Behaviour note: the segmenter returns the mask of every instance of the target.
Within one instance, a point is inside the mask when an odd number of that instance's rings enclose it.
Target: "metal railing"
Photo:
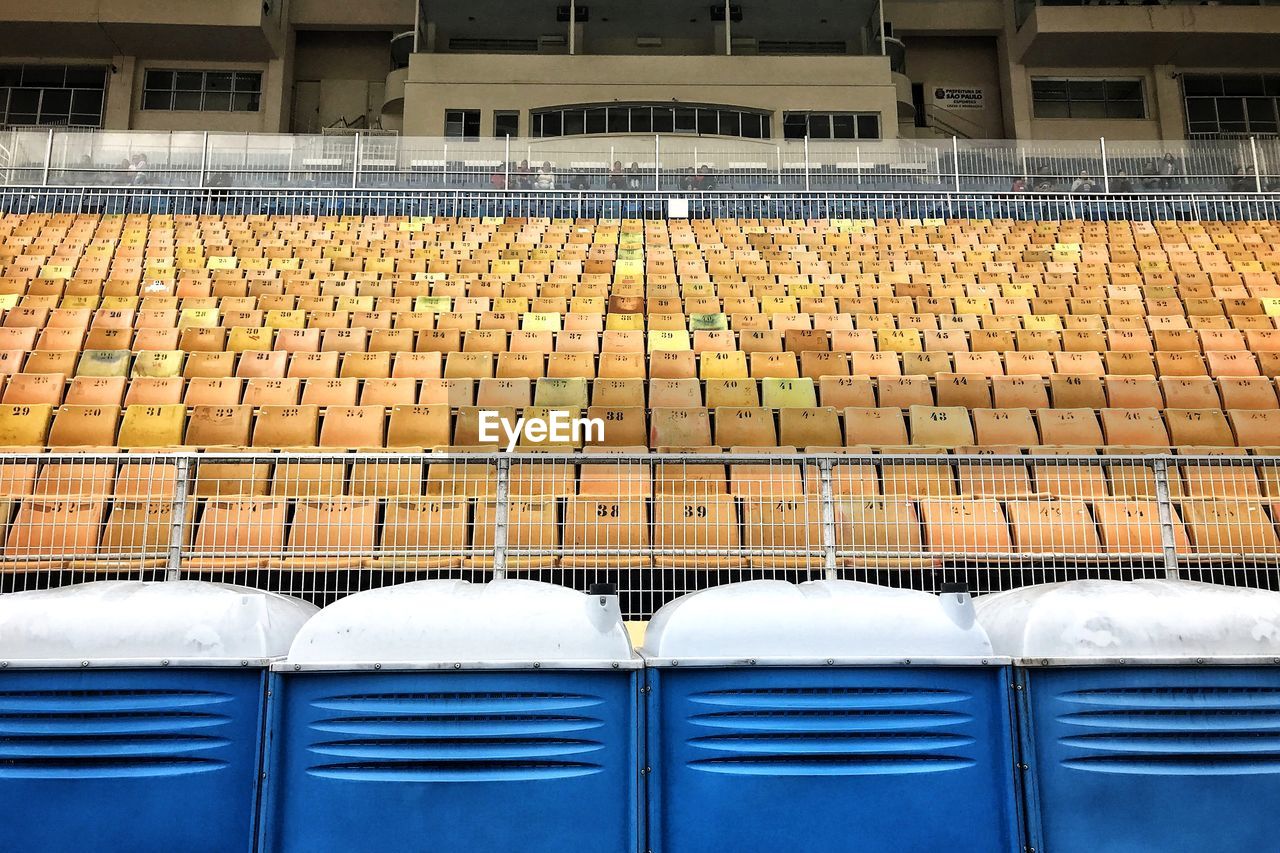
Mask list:
[[[1280,218],[1280,194],[1174,193],[1164,194],[956,193],[892,192],[863,193],[825,192],[660,194],[651,192],[566,193],[562,192],[461,190],[443,191],[319,189],[297,190],[170,189],[149,187],[0,187],[0,214],[64,213],[96,215],[138,214],[143,215],[311,216],[508,217],[663,219],[668,218],[898,219],[1001,218],[1046,221],[1071,220],[1267,220]]]
[[[1262,139],[1118,142],[1098,139],[1082,141],[936,140],[756,140],[680,135],[628,135],[537,138],[465,139],[400,137],[369,133],[305,135],[236,134],[199,132],[71,132],[54,128],[47,131],[12,131],[5,185],[29,187],[150,187],[227,190],[234,189],[516,190],[566,193],[839,192],[991,193],[1021,191],[1091,194],[1174,194],[1204,192],[1268,193],[1280,182],[1280,140]]]
[[[0,581],[5,591],[46,587],[102,577],[201,578],[265,587],[325,602],[362,589],[430,577],[530,576],[585,589],[595,581],[617,583],[628,618],[644,618],[674,596],[720,583],[751,578],[849,578],[929,590],[962,581],[978,594],[1030,583],[1090,577],[1183,577],[1270,588],[1279,587],[1280,456],[1127,454],[1100,455],[1033,449],[1029,455],[915,448],[802,454],[761,451],[718,454],[523,448],[518,453],[230,452],[5,454],[0,463],[5,538],[0,553]]]

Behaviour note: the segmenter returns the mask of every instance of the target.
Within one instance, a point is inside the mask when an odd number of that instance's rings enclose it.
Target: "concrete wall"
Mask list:
[[[387,75],[391,69],[389,44],[393,33],[389,30],[371,31],[298,31],[295,42],[291,130],[301,133],[315,133],[342,120],[352,123],[363,117],[369,127],[379,119]]]
[[[943,37],[909,36],[903,38],[907,49],[907,75],[913,83],[923,83],[926,106],[931,104],[939,119],[967,138],[1002,138],[1004,134],[1001,85],[995,37]],[[983,109],[948,109],[942,102],[934,103],[934,91],[938,88],[978,88],[984,90]]]
[[[732,105],[774,111],[773,137],[782,137],[782,112],[790,110],[870,111],[882,113],[882,133],[891,137],[896,131],[896,97],[886,57],[739,57],[701,56],[667,57],[659,64],[646,57],[600,56],[555,57],[418,54],[412,58],[405,94],[405,135],[443,136],[446,109],[481,109],[481,135],[492,135],[494,110],[520,110],[522,135],[529,132],[529,111],[544,107],[582,103],[662,101]]]

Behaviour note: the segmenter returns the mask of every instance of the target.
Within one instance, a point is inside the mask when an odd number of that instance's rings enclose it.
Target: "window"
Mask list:
[[[666,134],[673,133],[754,138],[770,138],[770,117],[767,113],[739,108],[713,105],[674,105],[668,104],[618,104],[554,107],[535,111],[532,115],[532,136],[539,137],[637,133],[650,134]]]
[[[1181,79],[1189,134],[1205,136],[1258,135],[1273,135],[1280,132],[1280,74],[1184,74]]]
[[[494,111],[494,136],[498,138],[509,136],[519,136],[519,113],[515,111]]]
[[[478,138],[480,133],[480,110],[447,110],[445,116],[445,137],[453,137]]]
[[[824,140],[835,139],[880,139],[879,113],[788,112],[783,115],[784,139],[802,139],[806,138]]]
[[[262,73],[255,71],[200,71],[147,69],[144,79],[142,106],[144,110],[170,111],[257,112],[260,107]]]
[[[1033,114],[1035,118],[1120,119],[1140,119],[1146,117],[1142,81],[1137,79],[1067,78],[1032,78]]]
[[[101,127],[107,76],[104,66],[31,65],[0,65],[0,126],[66,126]]]

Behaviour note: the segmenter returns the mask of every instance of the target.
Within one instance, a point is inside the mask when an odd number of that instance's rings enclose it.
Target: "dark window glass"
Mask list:
[[[653,125],[652,130],[656,133],[670,133],[674,132],[674,124],[673,109],[665,107],[653,107]]]
[[[562,113],[556,111],[544,114],[543,127],[543,135],[549,137],[556,137],[562,135]]]
[[[205,79],[205,87],[206,91],[215,92],[231,92],[233,76],[231,73],[208,73]]]
[[[66,83],[66,67],[62,66],[24,65],[22,82],[25,87],[40,88],[63,88]]]
[[[1186,95],[1201,95],[1205,96],[1222,94],[1222,80],[1221,75],[1195,75],[1189,74],[1182,77],[1183,90]]]
[[[745,113],[741,115],[742,136],[745,138],[751,138],[755,139],[762,138],[761,126],[763,117],[757,114]]]
[[[585,128],[585,120],[584,111],[580,109],[571,109],[563,111],[562,126],[562,133],[567,136],[572,135],[583,135]]]
[[[806,134],[808,127],[807,115],[803,113],[786,113],[784,116],[784,139],[802,139]]]
[[[70,124],[98,127],[102,121],[102,105],[106,76],[104,67],[95,66],[36,65],[0,65],[0,125],[30,125],[63,126]]]
[[[208,111],[257,111],[260,107],[261,72],[199,71],[175,71],[149,68],[144,77],[143,109],[159,110]]]
[[[469,137],[473,138],[479,136],[479,110],[446,110],[445,136],[454,138],[461,137]]]
[[[736,111],[723,111],[719,113],[719,135],[728,136],[742,136],[742,114]]]
[[[697,129],[696,118],[696,110],[692,108],[687,108],[677,107],[675,110],[675,133],[695,133]]]
[[[1263,81],[1261,75],[1222,75],[1223,93],[1227,95],[1247,96],[1264,94]]]
[[[878,114],[859,114],[857,118],[858,137],[862,139],[880,139],[880,122]]]
[[[519,113],[515,111],[495,111],[494,116],[494,137],[501,138],[508,136],[518,136],[519,120]]]
[[[143,96],[143,110],[172,110],[172,92],[168,91],[146,91]]]
[[[1100,101],[1105,99],[1105,81],[1097,80],[1073,80],[1068,82],[1068,96],[1073,103],[1077,101]]]
[[[625,107],[609,107],[607,113],[607,125],[609,133],[627,133],[629,130],[629,109]]]
[[[52,119],[62,118],[65,122],[70,112],[71,106],[72,94],[70,90],[62,89],[50,89],[43,92],[41,103],[41,123],[47,123]]]
[[[72,66],[67,69],[66,78],[66,85],[70,88],[99,89],[105,88],[106,78],[105,68],[92,66]]]
[[[631,132],[636,133],[647,133],[653,131],[653,109],[649,107],[632,107],[630,113]]]
[[[180,71],[174,73],[175,83],[175,88],[181,91],[201,91],[203,87],[204,76],[202,72],[186,72]]]
[[[855,116],[851,115],[843,114],[841,115],[836,115],[832,117],[832,138],[839,139],[852,139],[857,137]]]
[[[1244,100],[1237,98],[1221,98],[1217,100],[1218,116],[1220,121],[1225,122],[1243,122],[1245,118],[1244,107]]]
[[[1216,122],[1217,118],[1215,99],[1209,98],[1193,98],[1186,101],[1187,116],[1189,121],[1202,122]]]
[[[591,108],[586,111],[586,132],[589,134],[601,134],[606,132],[608,128],[607,117],[605,108]]]
[[[144,88],[157,90],[162,89],[171,90],[174,86],[174,73],[170,71],[152,70],[148,70],[145,75]]]
[[[810,139],[829,139],[831,135],[830,126],[830,116],[827,114],[809,114],[808,131]]]
[[[40,89],[12,89],[10,98],[9,111],[34,115],[38,112],[40,97]]]
[[[230,92],[207,92],[204,97],[203,109],[206,111],[229,111],[231,108],[232,96]]]

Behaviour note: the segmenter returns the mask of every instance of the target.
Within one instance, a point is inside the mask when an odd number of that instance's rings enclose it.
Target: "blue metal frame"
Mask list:
[[[740,853],[771,853],[781,848],[826,853],[855,849],[863,853],[946,850],[950,853],[1011,853],[1022,850],[1009,667],[868,666],[864,667],[665,667],[648,669],[649,849],[655,853],[730,850]]]
[[[140,851],[191,851],[195,853],[251,853],[255,849],[257,788],[261,762],[266,674],[260,667],[167,669],[157,667],[133,669],[10,669],[0,676],[0,799],[11,804],[0,833],[0,849],[49,853],[136,853]]]
[[[1019,672],[1019,729],[1026,771],[1024,802],[1028,829],[1027,846],[1041,853],[1095,853],[1099,851],[1159,851],[1163,853],[1216,853],[1228,850],[1277,850],[1276,816],[1280,801],[1280,667],[1189,665],[1185,666],[1087,666],[1023,669]]]
[[[638,853],[642,848],[639,691],[640,670],[529,670],[512,671],[287,672],[274,679],[271,745],[260,837],[261,851],[372,850],[387,853],[433,850],[479,853],[559,853],[566,850],[606,853]]]

